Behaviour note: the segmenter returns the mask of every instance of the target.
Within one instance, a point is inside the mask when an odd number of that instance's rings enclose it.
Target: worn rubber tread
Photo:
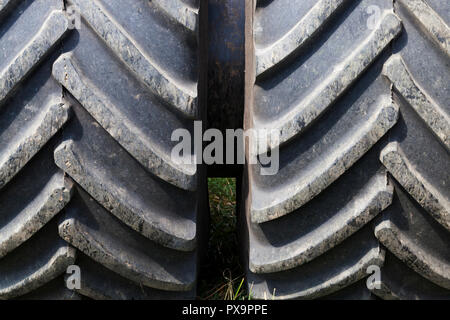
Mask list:
[[[23,167],[48,141],[52,136],[58,132],[69,118],[69,106],[61,103],[53,103],[45,107],[42,115],[35,120],[35,123],[30,124],[29,129],[21,136],[17,136],[15,140],[9,141],[5,149],[0,155],[0,189],[6,185]]]
[[[3,205],[0,210],[1,219],[0,236],[0,258],[3,257],[27,240],[64,208],[71,198],[73,183],[64,177],[62,171],[55,171],[49,176],[42,187],[40,182],[37,186],[41,187],[36,195],[36,190],[30,190],[30,188],[24,185],[18,185],[0,195],[0,201]],[[25,207],[18,203],[17,196],[22,191],[21,200],[27,203]],[[25,183],[30,183],[28,179],[23,179]],[[11,204],[11,199],[15,199],[15,203]],[[35,167],[32,169],[41,169]],[[26,174],[30,172],[23,172]]]
[[[17,4],[18,0],[0,0],[0,18],[4,18],[14,7]]]
[[[72,290],[69,290],[66,286],[66,280],[64,276],[61,276],[51,281],[35,290],[29,293],[22,296],[15,298],[18,300],[83,300],[83,296]]]
[[[193,120],[202,118],[205,101],[200,80],[204,81],[205,40],[199,34],[206,22],[198,1],[176,4],[166,3],[98,1],[28,0],[20,2],[11,1],[0,14],[0,58],[6,57],[0,63],[0,107],[3,112],[0,124],[0,202],[5,213],[0,220],[0,275],[1,298],[42,299],[152,299],[195,298],[198,258],[197,238],[204,232],[197,229],[197,216],[205,214],[204,193],[204,168],[175,164],[170,157],[170,132],[177,128],[192,130]],[[76,250],[84,251],[98,261],[92,260],[82,284],[86,286],[77,292],[67,289],[62,275],[70,264],[78,264]],[[88,219],[76,211],[80,192],[94,203],[100,214]],[[76,159],[57,152],[68,143],[74,148]],[[73,171],[87,169],[100,179],[93,181]],[[131,210],[117,219],[117,208],[132,206]],[[81,13],[80,29],[71,15]],[[69,170],[70,161],[81,166]],[[80,266],[86,265],[80,257]],[[100,221],[100,229],[94,225]],[[95,182],[96,188],[88,187]]]
[[[395,187],[395,193],[393,205],[385,211],[375,230],[376,235],[387,249],[386,263],[382,270],[381,288],[372,291],[382,299],[450,299],[449,281],[450,273],[450,222],[449,217],[450,203],[448,190],[450,161],[449,152],[449,110],[448,105],[449,93],[447,87],[440,85],[449,81],[448,67],[450,34],[446,21],[448,21],[448,9],[439,2],[433,0],[425,2],[421,0],[405,1],[396,1],[395,10],[404,22],[404,33],[394,44],[396,54],[386,63],[383,73],[393,85],[393,99],[399,104],[401,117],[398,125],[392,131],[391,141],[380,154],[380,159],[393,176],[392,183]]]
[[[189,30],[193,32],[197,31],[198,23],[198,8],[194,8],[186,4],[181,1],[176,1],[176,2],[168,0],[153,0],[152,2],[164,11],[171,18],[175,20]]]
[[[326,296],[321,299],[326,300],[338,300],[342,301],[343,300],[376,300],[376,296],[367,288],[367,279],[363,279],[349,286],[330,295]]]
[[[72,193],[72,183],[53,162],[53,150],[59,138],[59,133],[70,119],[70,105],[64,103],[62,96],[62,89],[51,76],[52,65],[58,54],[60,44],[69,29],[68,21],[64,12],[64,2],[57,0],[36,0],[34,1],[2,1],[0,32],[0,103],[2,112],[0,118],[0,260],[0,299],[31,297],[37,298],[45,292],[49,295],[52,290],[43,290],[52,286],[56,278],[62,280],[61,275],[75,260],[75,249],[59,238],[54,218],[69,203]],[[60,283],[58,292],[67,296],[68,291]]]
[[[387,250],[384,264],[381,270],[381,280],[380,287],[370,288],[374,295],[386,300],[450,300],[450,291],[436,285],[424,278],[408,267],[400,260],[388,251]]]
[[[11,92],[17,85],[31,70],[42,58],[61,38],[68,29],[68,22],[64,14],[60,11],[55,10],[46,20],[43,24],[42,27],[34,37],[9,64],[6,69],[0,70],[0,103],[11,94]]]
[[[422,28],[426,30],[436,44],[450,57],[450,29],[443,19],[423,0],[399,0],[398,2],[406,8],[419,22]]]
[[[375,227],[375,235],[385,247],[407,265],[425,278],[446,289],[450,289],[450,251],[448,245],[450,238],[450,234],[438,223],[419,205],[409,196],[407,192],[394,181],[396,192],[396,196],[394,200],[394,204],[386,210],[382,217]]]
[[[383,74],[389,78],[395,88],[403,98],[407,100],[408,102],[427,124],[430,128],[442,142],[449,151],[450,149],[450,117],[439,105],[430,98],[428,94],[415,83],[416,82],[408,70],[404,62],[400,56],[396,55],[390,58],[386,63],[383,70]]]
[[[261,276],[257,274],[248,273],[249,280],[247,280],[252,288],[252,297],[256,299],[312,299],[327,296],[360,280],[367,276],[366,269],[370,266],[375,265],[381,267],[384,260],[384,251],[379,245],[377,241],[371,235],[373,229],[369,226],[360,232],[353,235],[327,253],[297,268],[279,273],[267,274]],[[330,268],[331,262],[335,268]]]
[[[392,142],[385,147],[380,155],[380,159],[389,171],[412,196],[438,221],[446,228],[450,231],[450,214],[447,209],[450,208],[450,203],[447,198],[438,191],[427,179],[423,177],[413,165],[411,165],[399,146],[397,142]]]
[[[382,170],[375,173],[372,177],[365,179],[364,183],[358,183],[360,179],[355,179],[351,177],[344,177],[343,180],[348,180],[347,183],[337,183],[330,192],[319,198],[316,202],[306,206],[300,211],[293,213],[298,218],[289,217],[273,226],[260,225],[254,224],[251,230],[249,264],[250,270],[257,273],[276,272],[289,269],[303,264],[325,253],[357,231],[391,204],[393,188],[387,184],[386,172]],[[302,220],[302,227],[301,234],[297,231],[294,236],[288,236],[285,231],[281,237],[278,230],[286,230],[289,225],[298,224]],[[350,195],[347,200],[338,191],[351,184],[361,187],[355,195]],[[330,212],[326,219],[317,221],[317,217],[321,215],[331,207],[330,202],[335,204],[337,212]],[[354,173],[350,172],[346,175],[363,175],[358,171]],[[367,172],[371,171],[367,165],[361,167]],[[340,203],[339,198],[344,198],[349,202]]]
[[[77,6],[81,14],[89,23],[97,33],[105,42],[127,65],[149,88],[153,92],[158,95],[165,101],[173,106],[187,117],[194,118],[198,116],[197,99],[196,88],[179,83],[173,79],[144,53],[135,42],[120,25],[119,26],[103,7],[100,2],[95,2],[87,0],[71,0],[71,3]]]
[[[282,36],[274,42],[269,45],[261,47],[256,46],[255,54],[256,62],[256,74],[257,76],[269,70],[284,59],[304,45],[315,33],[319,31],[322,26],[337,10],[341,6],[347,1],[345,0],[320,0],[298,23]]]
[[[272,290],[276,290],[275,299],[334,299],[372,299],[376,297],[366,288],[365,281],[370,265],[383,266],[384,250],[373,234],[373,225],[369,222],[390,207],[394,191],[387,178],[387,171],[379,160],[380,153],[389,141],[390,132],[400,119],[399,105],[392,97],[390,82],[382,75],[383,66],[392,53],[392,43],[402,33],[402,22],[395,12],[391,1],[362,0],[353,2],[335,1],[310,1],[280,4],[252,1],[246,7],[247,20],[246,25],[246,95],[244,129],[280,130],[280,139],[269,140],[268,148],[257,150],[261,154],[270,149],[279,153],[279,171],[273,176],[263,175],[261,163],[246,165],[244,191],[247,196],[245,208],[246,219],[242,221],[244,232],[244,253],[246,257],[248,286],[258,299],[272,299]],[[370,20],[369,7],[375,5],[379,8],[380,17],[371,26],[362,16]],[[268,57],[264,67],[258,60],[265,49]],[[304,26],[304,33],[296,33],[309,18],[314,22]],[[284,50],[284,56],[273,53],[277,45]],[[288,21],[276,21],[286,13]],[[332,3],[328,8],[320,7]]]
[[[59,145],[55,152],[55,161],[58,166],[66,172],[90,194],[124,222],[137,231],[154,240],[166,246],[180,250],[192,250],[195,245],[195,230],[190,229],[187,235],[184,228],[176,228],[175,220],[170,223],[166,216],[155,210],[147,207],[139,207],[139,202],[130,202],[129,199],[140,198],[139,194],[129,192],[125,196],[120,192],[121,188],[116,185],[110,178],[101,171],[97,171],[93,168],[84,165],[89,158],[83,161],[79,161],[80,157],[72,140],[68,140]],[[182,220],[177,222],[182,226],[183,226]]]
[[[1,0],[0,3],[0,12],[1,12],[7,8],[7,6],[10,6],[12,2],[16,1],[14,0]]]
[[[54,161],[75,183],[73,198],[59,219],[59,235],[79,250],[79,257],[76,262],[82,273],[81,288],[75,291],[83,297],[94,299],[165,299],[192,298],[196,296],[197,265],[204,226],[202,222],[205,211],[204,196],[205,176],[203,166],[178,164],[172,161],[170,151],[176,143],[170,140],[173,130],[182,128],[192,132],[194,119],[201,119],[204,115],[203,78],[204,40],[199,35],[205,20],[205,1],[200,10],[200,3],[174,3],[138,1],[95,1],[73,0],[66,3],[82,15],[81,26],[63,40],[63,51],[53,65],[52,76],[63,87],[64,99],[71,106],[72,118],[65,126],[61,141],[54,150]],[[190,11],[183,16],[183,9]]]
[[[48,224],[20,247],[0,260],[0,273],[2,276],[0,279],[0,299],[8,299],[28,293],[61,275],[66,269],[70,265],[74,263],[76,255],[76,251],[64,241],[59,238],[57,234],[56,225],[54,222]]]
[[[334,67],[334,69],[323,83],[313,91],[311,95],[299,103],[287,113],[272,123],[261,123],[256,117],[255,121],[255,128],[263,128],[267,130],[275,129],[280,131],[280,139],[274,142],[269,139],[268,148],[273,149],[286,142],[295,136],[300,134],[323,113],[326,109],[332,105],[335,101],[367,68],[380,54],[401,31],[401,22],[395,14],[389,12],[385,14],[375,31],[340,65]]]
[[[270,197],[270,201],[277,196],[277,200],[262,208],[256,208],[252,207],[252,221],[255,223],[263,223],[280,217],[300,207],[309,201],[327,187],[341,175],[359,159],[363,155],[396,123],[397,119],[398,107],[388,100],[380,102],[380,107],[376,113],[372,115],[369,120],[349,137],[343,137],[345,139],[328,152],[325,159],[320,162],[316,162],[309,171],[307,177],[299,177],[298,182],[290,185]]]
[[[179,187],[189,190],[195,189],[196,184],[195,177],[196,165],[182,167],[173,162],[170,157],[156,147],[156,143],[143,139],[144,135],[140,131],[124,114],[87,79],[82,74],[70,53],[67,53],[60,56],[53,66],[53,74],[56,79],[70,91],[70,92],[97,121],[129,152],[145,167],[151,172],[163,179]]]
[[[148,239],[136,233],[110,214],[83,191],[79,189],[70,208],[66,211],[64,218],[59,225],[59,233],[61,237],[98,262],[121,275],[139,284],[159,289],[177,291],[186,291],[192,288],[195,277],[195,272],[193,260],[194,255],[160,247]]]
[[[174,292],[172,291],[159,290],[137,284],[104,267],[100,264],[95,262],[84,254],[80,253],[77,256],[77,263],[83,271],[83,276],[81,280],[81,288],[77,292],[85,297],[97,300],[160,300],[175,299],[180,300],[191,299],[195,299],[195,290]]]

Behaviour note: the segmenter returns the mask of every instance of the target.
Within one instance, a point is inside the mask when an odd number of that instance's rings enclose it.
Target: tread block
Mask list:
[[[450,29],[443,19],[423,0],[399,0],[399,4],[403,5],[417,20],[420,24],[420,25],[428,34],[439,47],[450,57]]]
[[[195,290],[174,292],[155,289],[141,285],[122,277],[116,273],[95,262],[84,254],[81,253],[77,255],[77,263],[80,267],[82,273],[81,284],[81,289],[76,291],[83,296],[98,300],[158,300],[175,299],[179,300],[190,299],[195,299]]]
[[[384,259],[384,252],[379,245],[377,240],[372,235],[372,228],[369,226],[356,233],[334,248],[326,253],[308,263],[294,269],[278,273],[268,274],[260,274],[248,273],[248,281],[253,299],[310,299],[317,298],[331,294],[352,284],[360,280],[366,276],[366,271],[369,266],[376,265],[380,267],[383,263]]]
[[[450,252],[448,249],[450,241],[450,195],[448,187],[450,162],[448,137],[450,128],[448,99],[450,95],[449,89],[443,84],[449,81],[448,63],[449,51],[448,6],[439,0],[417,0],[407,1],[402,0],[394,2],[394,10],[402,20],[404,29],[401,36],[393,42],[394,55],[386,62],[383,73],[392,84],[392,97],[401,109],[398,123],[391,132],[391,141],[380,154],[380,159],[387,169],[393,175],[392,183],[395,187],[394,203],[384,213],[375,230],[376,236],[389,251],[382,272],[381,288],[372,290],[375,294],[384,299],[450,299],[449,289]]]
[[[269,144],[270,150],[288,141],[305,130],[347,90],[351,87],[354,83],[376,59],[390,43],[401,32],[401,22],[395,14],[388,12],[384,16],[378,27],[362,44],[342,62],[336,65],[326,78],[321,81],[313,90],[298,90],[302,92],[306,92],[306,96],[296,101],[290,101],[296,97],[268,97],[268,93],[277,96],[283,90],[288,90],[287,83],[297,81],[292,79],[297,74],[292,74],[279,85],[262,84],[262,88],[256,88],[254,123],[255,128],[280,131],[280,140]],[[259,114],[261,108],[269,108],[271,103],[272,112],[280,109],[279,103],[290,106],[288,110],[277,113],[277,119],[267,119]],[[282,98],[290,100],[281,102]],[[289,88],[293,89],[291,84]]]
[[[349,286],[330,295],[326,296],[321,299],[325,300],[376,300],[376,296],[367,288],[367,279],[363,279]]]
[[[262,199],[267,199],[261,209],[252,208],[252,218],[253,222],[260,223],[271,220],[286,214],[300,207],[309,201],[321,192],[346,171],[378,141],[397,121],[398,107],[387,100],[382,102],[376,113],[372,115],[366,124],[351,134],[343,137],[342,141],[326,154],[324,158],[304,168],[302,173],[308,171],[304,176],[297,176],[296,182],[286,184],[270,197],[266,197],[265,193],[259,194],[254,193],[257,200],[262,203]],[[274,199],[278,196],[278,200]]]
[[[0,189],[6,185],[23,167],[48,141],[56,132],[60,130],[69,117],[69,105],[56,102],[44,107],[42,113],[29,127],[22,136],[15,136],[14,140],[0,141],[3,146],[0,156]]]
[[[325,113],[321,120],[308,131],[289,144],[281,147],[279,151],[279,169],[276,175],[263,176],[260,172],[262,166],[258,164],[249,166],[253,186],[251,190],[252,204],[252,218],[254,222],[260,223],[281,217],[302,206],[322,192],[371,149],[396,122],[398,115],[398,106],[390,101],[388,82],[380,76],[383,58],[375,63],[353,88],[338,101],[332,110]]]
[[[70,117],[70,108],[61,100],[62,89],[51,77],[51,64],[56,55],[52,54],[43,64],[38,66],[22,84],[15,94],[2,108],[2,116],[0,120],[0,189],[4,187],[45,145],[64,125]]]
[[[350,1],[344,0],[320,0],[309,10],[307,14],[288,31],[275,41],[266,46],[259,46],[256,44],[255,56],[256,60],[256,75],[259,75],[273,67],[301,47],[320,30],[330,17],[342,6]]]
[[[299,266],[318,257],[334,247],[356,232],[391,204],[393,193],[393,187],[388,185],[387,174],[378,161],[376,156],[379,152],[381,146],[377,146],[366,155],[340,178],[330,186],[326,192],[318,196],[301,208],[282,218],[264,224],[252,224],[249,230],[249,266],[251,271],[259,273],[276,272]]]
[[[350,56],[340,65],[336,66],[327,79],[318,87],[314,91],[306,100],[301,102],[286,114],[276,120],[276,122],[267,126],[261,126],[257,124],[256,126],[268,129],[275,129],[280,131],[280,136],[279,143],[281,144],[301,133],[333,103],[367,68],[381,53],[386,47],[401,31],[401,23],[398,17],[391,13],[387,13],[384,17],[377,30],[359,47],[357,51]],[[271,150],[279,145],[270,145]]]
[[[246,32],[247,36],[246,53],[246,98],[245,129],[280,130],[282,139],[269,141],[268,149],[279,151],[279,171],[274,175],[262,175],[260,164],[246,166],[246,219],[244,226],[247,239],[244,250],[248,257],[248,290],[256,293],[255,297],[271,299],[274,289],[276,299],[351,298],[372,299],[376,297],[364,286],[368,266],[382,266],[384,258],[384,251],[374,236],[370,221],[390,205],[394,191],[387,178],[387,173],[379,159],[380,152],[389,140],[390,132],[399,120],[399,106],[392,96],[390,83],[382,74],[383,65],[392,53],[392,43],[402,32],[402,22],[393,9],[392,1],[363,0],[359,1],[280,1],[262,1],[246,6]],[[380,14],[376,21],[368,8],[376,5]]]
[[[0,259],[29,239],[66,206],[70,199],[72,194],[72,183],[69,178],[64,177],[64,173],[57,168],[53,162],[52,151],[54,144],[49,144],[30,162],[25,167],[13,181],[5,188],[0,192]]]
[[[72,105],[76,119],[72,121],[65,131],[66,139],[55,150],[55,161],[58,166],[69,175],[85,190],[104,207],[126,224],[146,237],[164,246],[178,250],[187,251],[194,250],[196,243],[196,213],[197,197],[194,193],[177,188],[152,176],[110,136],[90,116],[83,108],[73,101]]]
[[[74,291],[70,290],[66,287],[65,276],[60,276],[39,288],[25,295],[21,296],[16,299],[21,300],[79,300],[83,300],[82,296]]]
[[[402,151],[397,142],[391,142],[381,153],[380,158],[383,163],[404,188],[429,212],[438,221],[450,231],[450,216],[448,210],[450,204],[447,200],[445,196],[441,194],[433,185],[416,170],[413,164],[408,161],[407,157]]]
[[[422,206],[438,221],[446,228],[450,231],[450,215],[449,211],[450,205],[450,191],[448,188],[448,181],[450,181],[450,160],[447,149],[438,141],[426,124],[417,114],[414,110],[405,103],[401,98],[394,96],[400,108],[401,115],[398,123],[392,131],[391,138],[392,142],[381,152],[380,159],[387,169],[395,178],[413,197]]]
[[[391,57],[384,67],[383,74],[388,77],[401,97],[407,101],[409,105],[413,108],[426,123],[428,126],[442,142],[449,151],[450,149],[450,118],[443,108],[433,101],[426,92],[417,85],[415,80],[410,73],[400,55],[396,55]]]
[[[2,19],[10,13],[19,0],[0,0],[0,18],[2,18]]]
[[[445,84],[450,81],[450,74],[448,71],[448,63],[449,55],[442,51],[429,36],[428,32],[424,31],[416,17],[410,13],[400,1],[396,1],[395,12],[400,16],[403,26],[402,34],[393,43],[393,49],[396,54],[401,57],[404,64],[415,83],[417,87],[427,94],[427,98],[442,108],[442,111],[448,116],[450,113],[450,106],[448,103],[448,98],[450,94],[450,90]],[[439,0],[426,0],[429,6],[433,5],[434,10],[438,10],[442,19],[449,18],[448,5],[443,3]]]
[[[42,59],[45,54],[49,52],[52,48],[62,37],[68,29],[68,22],[63,12],[54,10],[45,21],[40,29],[37,33],[25,47],[11,60],[7,66],[3,66],[0,70],[0,103],[2,103],[4,99],[11,95],[12,91],[29,73]]]
[[[161,148],[159,141],[157,144],[153,138],[148,139],[141,130],[122,110],[129,106],[124,106],[118,107],[104,94],[89,81],[82,73],[71,53],[67,53],[60,56],[53,66],[53,74],[58,81],[67,89],[116,141],[135,157],[139,162],[151,172],[161,178],[181,188],[191,190],[195,190],[196,186],[196,165],[186,166],[178,165],[171,160],[169,152]]]
[[[193,119],[203,118],[203,54],[200,17],[200,2],[196,0],[177,2],[159,1],[73,0],[0,0],[0,107],[2,114],[0,122],[0,298],[42,299],[125,298],[135,299],[194,298],[197,272],[197,211],[204,211],[203,196],[205,181],[197,181],[197,176],[204,178],[204,168],[173,163],[170,157],[171,148],[177,143],[170,140],[173,129],[185,128],[193,132]],[[84,284],[87,290],[79,293],[66,289],[62,273],[75,261],[76,251],[69,242],[91,256]],[[72,5],[82,15],[81,28],[71,31],[66,10]],[[65,217],[58,231],[58,222]],[[72,200],[72,190],[78,190]]]
[[[194,283],[196,272],[194,266],[195,257],[193,253],[178,252],[172,249],[162,247],[132,230],[113,216],[97,203],[87,193],[79,189],[59,226],[59,232],[60,236],[99,263],[121,275],[139,284],[163,290],[184,291],[191,289]]]
[[[388,251],[386,251],[385,262],[381,270],[381,287],[378,289],[372,289],[373,293],[383,299],[390,300],[450,300],[450,291],[436,285],[421,276],[409,268],[400,260]]]
[[[89,0],[71,0],[71,3],[77,6],[81,14],[93,29],[116,54],[147,86],[155,94],[189,118],[195,118],[198,116],[197,95],[197,91],[195,83],[191,84],[184,83],[172,77],[139,47],[129,33],[120,25],[115,20],[107,10],[102,3],[98,1],[94,2]]]
[[[450,289],[450,248],[448,245],[450,242],[450,233],[438,223],[418,204],[417,204],[399,184],[394,181],[396,192],[393,203],[385,212],[375,228],[375,235],[386,248],[419,274],[443,288]]]
[[[56,220],[53,220],[17,249],[7,255],[0,260],[0,292],[0,299],[10,299],[30,292],[38,288],[54,279],[66,271],[66,268],[74,263],[76,254],[75,249],[70,246],[64,241],[58,237]]]
[[[198,8],[194,8],[181,1],[176,1],[176,2],[169,0],[153,0],[152,3],[154,3],[170,17],[182,25],[189,30],[195,32],[198,26]]]

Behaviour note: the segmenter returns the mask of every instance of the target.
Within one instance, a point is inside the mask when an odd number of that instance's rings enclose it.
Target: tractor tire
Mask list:
[[[184,299],[196,297],[197,271],[205,240],[208,210],[206,184],[206,170],[202,165],[178,163],[171,158],[171,149],[177,142],[171,140],[171,132],[182,127],[192,132],[194,121],[206,119],[206,43],[202,34],[206,29],[206,2],[202,0],[165,1],[116,0],[1,0],[0,6],[0,299]],[[69,265],[79,266],[81,285],[69,290],[66,286],[66,271]]]
[[[449,187],[450,181],[450,94],[450,79],[450,9],[448,2],[440,0],[400,0],[395,3],[395,12],[402,19],[404,31],[394,44],[394,55],[384,64],[383,75],[392,83],[393,99],[400,109],[400,117],[397,124],[390,133],[390,142],[381,152],[380,159],[390,174],[390,184],[394,186],[395,192],[393,203],[376,222],[375,235],[387,251],[385,263],[381,270],[381,286],[371,289],[377,296],[387,299],[450,299],[450,191]]]
[[[263,175],[261,163],[247,165],[244,174],[244,208],[241,220],[243,243],[242,254],[247,271],[248,293],[255,299],[372,299],[391,296],[406,298],[419,297],[407,290],[424,291],[421,283],[428,280],[425,297],[450,298],[448,283],[450,266],[449,207],[449,97],[449,31],[448,26],[449,8],[444,1],[430,1],[446,18],[436,20],[431,11],[422,11],[423,19],[432,26],[427,31],[401,7],[406,3],[414,3],[411,8],[420,10],[424,1],[403,1],[375,0],[346,1],[342,0],[294,0],[262,1],[251,0],[246,5],[246,76],[244,129],[275,130],[281,135],[279,140],[270,141],[270,150],[279,152],[279,171],[273,175]],[[411,268],[420,275],[398,275],[399,264],[403,269]],[[406,75],[412,73],[420,75],[420,84]],[[404,64],[414,66],[414,71],[398,68]],[[417,88],[423,85],[427,88],[426,93]],[[377,274],[382,281],[373,281]]]

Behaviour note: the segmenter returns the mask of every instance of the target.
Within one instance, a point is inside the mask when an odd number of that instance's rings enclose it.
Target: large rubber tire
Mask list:
[[[179,128],[193,129],[194,119],[205,119],[206,45],[200,34],[205,31],[205,1],[195,0],[172,1],[160,0],[97,1],[85,0],[11,0],[0,2],[0,161],[0,298],[59,299],[73,298],[122,299],[195,298],[198,261],[204,240],[207,212],[206,178],[203,166],[176,164],[171,158],[171,149],[177,142],[170,141],[172,131]],[[68,266],[74,264],[81,268],[81,288],[75,292],[66,289],[64,275]]]
[[[392,84],[394,102],[400,107],[400,117],[398,123],[391,132],[390,142],[382,151],[380,159],[391,175],[390,181],[396,190],[393,203],[378,220],[375,231],[376,236],[387,249],[385,263],[382,269],[381,287],[372,289],[375,294],[385,299],[450,299],[450,151],[450,72],[450,7],[448,1],[436,0],[400,0],[395,3],[395,12],[402,20],[404,29],[402,35],[394,44],[394,54],[385,64],[383,73]]]
[[[391,295],[403,298],[418,298],[409,290],[423,291],[422,282],[428,281],[412,272],[411,282],[406,274],[398,275],[391,263],[394,259],[392,252],[416,271],[435,283],[423,297],[449,298],[450,240],[448,232],[449,205],[448,102],[450,95],[446,85],[449,79],[448,27],[439,20],[433,24],[431,37],[426,31],[415,29],[419,24],[406,22],[404,31],[401,20],[406,19],[401,8],[403,2],[420,3],[424,1],[398,1],[394,9],[392,0],[364,0],[359,1],[329,0],[312,1],[297,0],[247,1],[246,16],[246,76],[245,129],[278,129],[281,142],[270,147],[279,149],[279,171],[274,175],[261,175],[261,164],[247,165],[244,177],[245,207],[243,218],[243,258],[247,265],[247,279],[249,292],[255,299],[372,299]],[[415,109],[398,96],[395,81],[393,87],[386,73],[398,66],[399,56],[392,56],[394,48],[410,58],[409,62],[420,76],[428,94],[407,87],[403,89],[406,96],[420,105]],[[381,283],[366,283],[366,276],[381,269]],[[448,18],[448,6],[442,1],[428,1],[434,4]],[[402,86],[408,84],[406,76],[396,69],[393,73]],[[411,195],[422,205],[411,215]],[[437,225],[432,216],[443,222],[444,226]],[[400,183],[392,182],[390,172]],[[432,37],[442,42],[434,45]],[[399,184],[410,194],[406,196]],[[433,132],[444,141],[434,138]],[[431,19],[426,11],[424,19]],[[422,214],[424,209],[432,215]]]

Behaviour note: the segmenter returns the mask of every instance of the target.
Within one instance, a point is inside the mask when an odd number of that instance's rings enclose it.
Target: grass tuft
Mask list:
[[[239,252],[236,230],[236,179],[232,178],[208,178],[208,185],[211,219],[211,229],[207,257],[206,261],[202,266],[202,280],[199,284],[199,298],[205,300],[243,300],[249,298],[244,285],[244,272],[239,260],[238,252]]]

